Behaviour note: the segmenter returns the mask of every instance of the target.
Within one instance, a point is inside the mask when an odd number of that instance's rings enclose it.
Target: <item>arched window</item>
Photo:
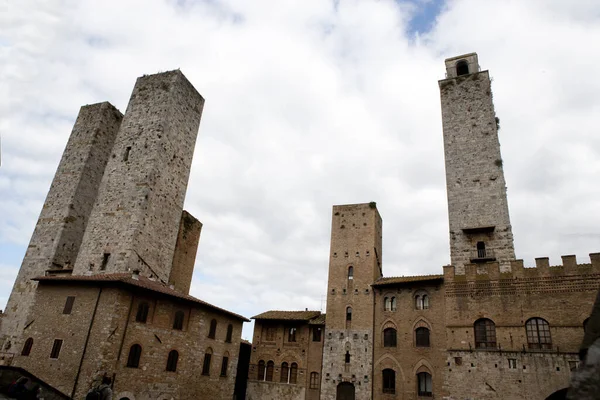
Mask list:
[[[351,280],[353,279],[353,266],[349,266],[348,269],[348,279]]]
[[[428,328],[422,327],[420,327],[415,330],[416,340],[416,346],[419,347],[429,347],[430,345],[430,332]]]
[[[351,321],[352,319],[352,309],[351,307],[347,307],[346,310],[346,321]]]
[[[210,325],[209,333],[208,334],[208,338],[210,338],[214,339],[216,335],[217,322],[216,319],[212,319]]]
[[[469,69],[468,64],[465,60],[461,60],[457,62],[456,67],[457,76],[459,76],[469,74]]]
[[[319,387],[319,373],[317,372],[311,372],[310,377],[310,383],[309,388],[312,389],[318,389]]]
[[[418,390],[418,395],[423,396],[432,397],[432,377],[429,373],[425,372],[421,372],[417,374]]]
[[[257,380],[262,381],[266,380],[265,379],[265,362],[264,360],[260,360],[258,364],[258,369]]]
[[[292,384],[296,384],[297,382],[297,375],[298,367],[297,363],[292,363],[291,366],[290,370],[290,374],[289,383]]]
[[[528,345],[529,349],[552,349],[552,344],[550,332],[549,325],[547,321],[541,318],[530,318],[526,323],[526,330]]]
[[[149,309],[149,306],[147,302],[143,302],[138,305],[138,308],[136,316],[136,322],[146,323]]]
[[[425,294],[423,295],[422,296],[422,309],[424,309],[424,310],[429,308],[429,296]]]
[[[21,353],[22,356],[29,356],[33,345],[33,338],[29,338],[26,340]]]
[[[396,297],[392,297],[391,300],[391,311],[396,311],[397,306]]]
[[[391,298],[387,297],[385,297],[384,300],[384,311],[391,311]]]
[[[282,383],[288,383],[289,375],[289,367],[287,362],[283,362],[281,366],[280,381]]]
[[[485,243],[481,241],[480,241],[476,243],[477,253],[477,257],[481,259],[482,258],[486,258],[486,252]]]
[[[202,375],[209,376],[210,376],[210,372],[212,353],[212,349],[208,348],[205,353],[202,370]]]
[[[422,291],[416,295],[415,298],[415,308],[418,310],[424,310],[430,308],[429,295]]]
[[[166,371],[175,372],[177,368],[178,358],[178,352],[175,350],[173,350],[169,352],[168,357],[166,369]]]
[[[173,329],[178,330],[182,330],[183,328],[183,324],[185,315],[183,311],[180,310],[175,313],[175,316],[173,324]]]
[[[385,369],[382,371],[383,383],[383,393],[394,394],[395,394],[395,371],[391,369]]]
[[[495,323],[489,319],[483,318],[478,320],[474,323],[475,341],[475,346],[478,348],[496,348],[496,334]]]
[[[135,344],[130,347],[130,349],[126,366],[130,368],[138,368],[140,360],[142,348],[139,344]]]
[[[397,333],[396,329],[389,327],[391,328],[386,328],[384,331],[384,347],[396,347],[397,339]]]
[[[227,330],[225,342],[230,343],[231,343],[232,339],[232,334],[233,328],[232,324],[229,324],[227,328]]]
[[[274,362],[273,361],[269,361],[267,362],[266,371],[266,375],[265,380],[268,381],[273,381]]]

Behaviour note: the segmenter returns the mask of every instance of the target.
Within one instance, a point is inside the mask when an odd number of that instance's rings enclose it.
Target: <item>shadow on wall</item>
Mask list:
[[[19,380],[25,392],[23,399],[36,399],[36,393],[39,387],[40,393],[40,398],[44,398],[46,400],[70,400],[71,398],[30,373],[26,370],[18,367],[6,366],[0,366],[0,393],[8,394],[9,388],[20,378],[27,378]]]

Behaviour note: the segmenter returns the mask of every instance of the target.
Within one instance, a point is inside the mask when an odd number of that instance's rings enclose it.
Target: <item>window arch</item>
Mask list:
[[[469,68],[468,64],[465,60],[461,60],[456,63],[456,70],[457,76],[465,75],[469,74]]]
[[[232,336],[233,328],[232,324],[228,324],[226,336],[225,342],[230,343],[231,343],[232,339]]]
[[[296,384],[297,382],[297,376],[298,368],[298,364],[294,362],[294,363],[291,364],[290,370],[290,374],[289,383],[292,384]]]
[[[309,389],[318,389],[319,387],[319,373],[317,372],[311,372],[310,376],[310,380]]]
[[[210,338],[214,339],[216,335],[217,322],[216,319],[212,319],[210,325],[208,336],[208,338]]]
[[[166,371],[175,372],[177,368],[178,359],[179,353],[175,350],[171,350],[168,355],[166,370]]]
[[[33,345],[33,338],[29,338],[25,341],[21,354],[23,356],[29,356]]]
[[[266,369],[265,380],[268,381],[273,381],[274,362],[272,361],[268,361],[267,364]]]
[[[264,381],[265,379],[265,370],[266,372],[265,366],[265,362],[264,360],[260,360],[258,364],[258,369],[257,380]]]
[[[424,327],[418,327],[415,331],[415,342],[417,347],[429,347],[430,345],[430,331],[428,328]]]
[[[530,318],[526,323],[526,330],[528,345],[529,349],[552,349],[552,344],[549,325],[547,321],[541,318]]]
[[[183,311],[180,310],[175,313],[175,316],[173,324],[173,329],[178,330],[182,330],[183,328],[183,326],[185,315]]]
[[[280,381],[282,383],[288,383],[289,375],[289,367],[287,362],[283,362],[281,366]]]
[[[419,396],[423,396],[432,397],[432,377],[430,373],[425,372],[421,372],[417,374],[417,383],[418,387],[417,388]]]
[[[415,296],[415,309],[420,310],[425,310],[430,308],[430,305],[429,296],[426,292],[422,291],[419,291]]]
[[[130,349],[126,366],[130,368],[138,368],[140,360],[142,348],[139,344],[135,344],[130,347]]]
[[[391,297],[391,311],[396,311],[397,307],[396,297]]]
[[[476,348],[496,348],[496,331],[495,324],[492,320],[485,318],[481,318],[474,323],[475,344]]]
[[[391,311],[391,298],[389,297],[385,297],[384,300],[384,311]]]
[[[384,330],[384,347],[396,347],[397,343],[397,333],[396,329],[389,327]]]
[[[203,359],[202,375],[209,376],[210,376],[210,371],[212,354],[213,352],[211,348],[208,348],[205,352],[204,361]]]
[[[384,369],[382,372],[383,383],[382,388],[383,386],[383,393],[394,394],[395,394],[395,371],[391,369]]]
[[[149,310],[149,306],[147,302],[143,302],[138,305],[138,307],[136,317],[136,322],[146,323]]]
[[[353,279],[353,266],[349,266],[348,269],[348,279],[351,280]]]

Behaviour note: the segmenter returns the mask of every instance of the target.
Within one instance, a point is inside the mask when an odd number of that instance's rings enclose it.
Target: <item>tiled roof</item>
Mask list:
[[[444,275],[421,275],[423,276],[389,277],[384,277],[380,278],[371,285],[373,286],[381,286],[398,284],[429,281],[443,280]]]
[[[309,325],[325,325],[326,319],[326,314],[320,314],[320,315],[314,318],[309,321]]]
[[[94,283],[111,282],[123,284],[140,288],[183,300],[202,305],[208,308],[224,313],[250,323],[250,320],[240,315],[221,308],[189,295],[177,291],[162,283],[140,275],[135,278],[133,278],[131,273],[119,273],[117,274],[78,275],[60,276],[39,276],[32,279],[34,280],[48,282],[85,282]]]
[[[305,321],[310,320],[321,315],[320,311],[284,311],[274,310],[272,311],[267,311],[252,317],[252,319],[271,320],[293,320],[298,321],[303,320]]]

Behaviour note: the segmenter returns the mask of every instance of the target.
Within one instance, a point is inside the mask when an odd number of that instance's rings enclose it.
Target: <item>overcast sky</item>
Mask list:
[[[600,3],[596,0],[463,0],[449,1],[335,0],[243,0],[35,1],[0,1],[0,131],[2,142],[2,165],[0,169],[0,308],[4,307],[80,105],[109,101],[124,112],[137,76],[180,68],[206,100],[189,183],[185,207],[204,224],[190,293],[204,300],[249,317],[270,309],[324,309],[332,205],[376,201],[384,222],[383,272],[387,276],[442,273],[442,266],[450,263],[440,103],[437,81],[445,77],[444,58],[477,51],[482,70],[490,70],[497,116],[501,119],[500,137],[517,256],[533,267],[534,257],[549,256],[552,264],[560,264],[560,254],[577,254],[579,262],[589,262],[588,253],[600,251],[600,51]],[[251,325],[245,324],[244,337],[251,338]]]

